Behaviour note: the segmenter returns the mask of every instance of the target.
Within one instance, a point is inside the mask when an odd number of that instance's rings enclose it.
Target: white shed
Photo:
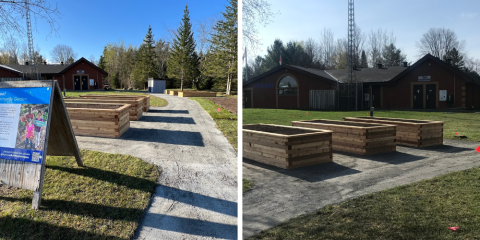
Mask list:
[[[148,92],[157,93],[164,93],[164,92],[166,88],[166,80],[150,78],[148,80]]]

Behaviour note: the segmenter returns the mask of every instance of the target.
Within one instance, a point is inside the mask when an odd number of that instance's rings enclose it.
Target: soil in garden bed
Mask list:
[[[217,97],[213,98],[202,98],[211,101],[223,108],[236,115],[238,115],[237,112],[237,98],[231,97]]]
[[[312,120],[310,121],[301,121],[299,122],[306,123],[317,123],[324,124],[343,125],[348,126],[365,127],[381,127],[385,125],[375,124],[369,124],[354,122],[344,122],[338,121],[320,120]]]
[[[320,133],[320,131],[312,131],[288,127],[277,126],[263,125],[255,125],[245,126],[244,124],[243,129],[253,130],[256,131],[273,133],[277,134],[288,135],[293,135],[309,133]]]
[[[113,105],[95,104],[79,104],[69,103],[65,103],[66,107],[69,108],[84,108],[101,109],[116,109],[121,107],[124,105]]]

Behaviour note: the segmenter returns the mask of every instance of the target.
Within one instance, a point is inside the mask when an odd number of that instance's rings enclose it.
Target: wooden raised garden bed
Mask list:
[[[124,132],[128,130],[130,126],[129,113],[130,104],[118,104],[114,105],[110,104],[98,103],[66,102],[65,104],[73,130],[75,135],[117,138],[121,136]]]
[[[358,154],[363,155],[369,155],[388,152],[396,151],[396,144],[395,139],[396,135],[396,125],[390,125],[365,123],[346,121],[324,120],[307,120],[305,121],[293,121],[291,122],[293,126],[326,130],[330,130],[333,131],[332,138],[332,146],[333,150]]]
[[[411,119],[388,118],[374,117],[349,117],[344,120],[350,121],[371,123],[375,123],[396,125],[396,140],[397,144],[416,147],[423,147],[443,144],[443,126],[444,122],[440,121],[419,120]]]
[[[179,97],[216,97],[216,92],[209,92],[191,91],[182,91],[184,92],[179,91],[178,94]]]
[[[146,95],[112,95],[114,94],[108,95],[99,95],[89,94],[87,95],[80,95],[80,97],[84,97],[96,99],[104,98],[113,99],[137,99],[141,98],[143,101],[143,106],[142,108],[143,112],[148,112],[150,108],[150,96]]]
[[[143,109],[143,99],[138,98],[136,99],[133,98],[129,99],[125,99],[121,98],[117,99],[103,98],[77,98],[73,97],[71,98],[64,98],[65,103],[66,102],[91,103],[96,103],[117,104],[130,104],[129,113],[129,119],[132,121],[136,121],[141,118],[141,117],[143,113],[142,107]]]
[[[169,94],[173,96],[177,96],[178,95],[178,91],[170,90],[169,89]]]
[[[250,125],[243,125],[243,157],[256,161],[286,169],[290,169],[327,162],[332,162],[332,131],[287,126],[264,124],[252,124]]]

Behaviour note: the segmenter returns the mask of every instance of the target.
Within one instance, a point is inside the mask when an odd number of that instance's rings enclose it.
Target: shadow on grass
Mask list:
[[[56,166],[49,166],[45,166],[49,169],[62,171],[77,175],[81,175],[87,177],[93,178],[99,180],[125,186],[132,189],[135,189],[147,192],[151,191],[152,187],[156,185],[155,181],[151,181],[136,177],[126,175],[110,171],[107,171],[95,168],[87,167],[79,168],[75,168]]]
[[[184,218],[180,217],[172,216],[161,214],[151,214],[147,215],[143,224],[144,226],[163,230],[176,232],[189,234],[206,237],[210,237],[224,239],[237,239],[237,225],[232,225],[212,222],[195,219]]]
[[[160,197],[180,202],[201,208],[220,213],[232,216],[237,216],[237,203],[232,201],[224,200],[192,192],[166,186],[161,185],[157,187],[155,193],[155,197]]]
[[[374,161],[380,162],[397,165],[416,161],[424,159],[428,158],[426,157],[414,155],[407,153],[395,151],[393,152],[381,153],[373,155],[365,156],[360,155],[351,153],[334,151],[334,153],[340,154],[352,157],[353,158],[359,158]]]
[[[146,122],[150,122],[167,123],[186,124],[196,124],[193,118],[187,117],[177,117],[157,116],[142,116],[141,119],[141,121]]]
[[[403,146],[402,144],[402,147],[413,149],[423,150],[430,151],[440,152],[445,153],[458,153],[466,151],[473,151],[476,149],[470,148],[458,147],[444,144],[444,145],[431,146],[427,147],[415,148],[417,147]]]
[[[129,128],[119,139],[123,140],[127,140],[149,142],[153,142],[170,144],[179,145],[186,145],[204,147],[203,136],[198,132],[177,131],[157,129],[147,129],[133,128]]]
[[[82,216],[88,215],[94,218],[108,219],[115,220],[121,220],[133,222],[138,220],[138,217],[142,215],[143,210],[139,209],[132,208],[128,208],[112,207],[96,204],[62,200],[43,199],[41,202],[40,210],[45,211],[49,211],[62,212]],[[25,202],[29,203],[33,200],[29,197],[22,198],[18,198],[4,197],[0,196],[0,200],[12,202]]]
[[[163,110],[151,109],[147,112],[150,113],[164,113],[181,114],[189,114],[189,111],[187,110]]]
[[[245,158],[243,158],[243,162],[246,163],[263,168],[285,175],[299,179],[309,182],[318,182],[339,177],[360,173],[361,171],[344,166],[334,162],[330,162],[314,165],[293,169],[284,169],[269,165],[261,163]]]
[[[113,236],[107,236],[79,230],[71,228],[58,226],[47,223],[24,218],[13,218],[9,216],[4,217],[0,217],[0,238],[3,239],[67,239],[71,240],[96,239],[126,239],[124,238],[120,238]]]

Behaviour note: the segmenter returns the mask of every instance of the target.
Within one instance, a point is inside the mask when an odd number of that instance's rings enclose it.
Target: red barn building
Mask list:
[[[385,67],[380,64],[375,68],[355,69],[356,78],[363,86],[363,97],[361,97],[360,108],[367,109],[372,105],[375,109],[396,110],[425,109],[445,109],[462,108],[467,109],[480,108],[480,81],[471,77],[454,67],[429,54],[428,54],[410,66],[395,66]],[[262,108],[299,109],[312,109],[309,103],[310,90],[335,90],[337,83],[346,83],[348,79],[348,73],[347,69],[339,70],[324,70],[312,69],[288,65],[275,68],[244,83],[244,91],[245,107]],[[286,81],[287,85],[281,84]]]
[[[58,80],[61,89],[72,90],[87,90],[102,89],[105,77],[107,77],[108,73],[98,67],[94,64],[82,57],[71,65],[47,65],[46,63],[37,65],[36,68],[41,80]],[[32,77],[27,77],[27,73],[30,72],[30,66],[26,64],[27,65],[0,65],[0,81],[24,80],[33,79]]]

